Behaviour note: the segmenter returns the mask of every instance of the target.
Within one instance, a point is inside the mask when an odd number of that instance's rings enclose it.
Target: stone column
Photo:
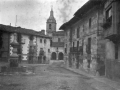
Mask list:
[[[10,62],[9,60],[10,64],[10,67],[18,67],[18,57],[17,50],[19,43],[18,45],[17,39],[17,35],[18,34],[14,33],[14,39],[12,43],[10,45],[13,47],[12,54],[10,57]]]

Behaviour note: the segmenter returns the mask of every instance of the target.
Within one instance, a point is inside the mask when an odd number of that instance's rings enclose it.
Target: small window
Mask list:
[[[46,39],[44,39],[44,44],[46,44]]]
[[[65,52],[67,55],[67,48],[65,48]]]
[[[40,39],[40,43],[42,43],[42,39]]]
[[[79,48],[79,41],[77,41],[77,48]]]
[[[74,46],[74,41],[73,43],[73,48]]]
[[[112,7],[110,7],[106,12],[106,22],[111,24],[112,22]]]
[[[112,18],[112,7],[110,7],[106,12],[106,20],[110,18],[111,16]]]
[[[48,53],[50,53],[50,49],[48,49]]]
[[[43,48],[40,48],[40,50],[43,50]]]
[[[84,24],[83,27],[83,33],[85,31],[84,28]]]
[[[91,17],[89,20],[89,28],[91,28]]]
[[[52,40],[50,40],[50,46],[52,46]]]
[[[34,37],[32,35],[29,37],[31,41],[32,39],[33,41]]]
[[[61,42],[60,38],[58,38],[58,42]]]
[[[49,29],[51,29],[51,24],[49,24]]]
[[[77,38],[79,38],[79,33],[80,27],[78,27],[77,30]]]

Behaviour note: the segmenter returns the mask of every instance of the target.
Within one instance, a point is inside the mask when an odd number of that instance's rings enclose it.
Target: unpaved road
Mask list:
[[[85,82],[92,79],[82,75],[78,75],[78,74],[68,70],[61,67],[56,66],[52,65],[51,66],[49,65],[38,65],[36,66],[31,66],[35,69],[33,69],[33,73],[27,73],[23,74],[25,73],[19,74],[21,73],[9,74],[3,75],[2,73],[0,76],[0,90],[97,90],[90,85],[92,84]]]

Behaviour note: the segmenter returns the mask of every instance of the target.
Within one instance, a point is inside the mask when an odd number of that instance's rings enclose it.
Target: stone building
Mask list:
[[[54,17],[54,13],[52,9],[51,9],[49,18],[47,20],[46,25],[46,29],[47,35],[51,37],[52,38],[51,43],[51,51],[50,49],[51,55],[51,60],[63,60],[64,56],[64,31],[56,31],[56,25],[57,25],[56,21]]]
[[[0,61],[5,62],[9,62],[9,59],[12,54],[12,51],[13,47],[11,45],[12,41],[13,43],[14,37],[14,33],[16,33],[16,40],[18,44],[17,52],[18,56],[19,56],[18,61],[22,63],[22,62],[29,63],[37,63],[41,62],[41,63],[45,62],[43,63],[48,63],[50,59],[50,42],[51,38],[43,33],[45,32],[43,31],[39,32],[29,29],[22,28],[20,27],[16,27],[5,25],[0,24]],[[44,52],[45,60],[43,61],[39,61],[39,58],[41,50]]]
[[[103,26],[104,31],[104,35],[106,47],[105,51],[106,53],[105,52],[106,59],[105,63],[106,69],[105,68],[106,72],[106,76],[113,79],[117,79],[118,81],[118,77],[120,80],[120,71],[119,73],[120,67],[120,1],[118,0],[105,0],[104,3],[104,21],[102,26]]]
[[[74,17],[67,22],[63,24],[60,28],[60,30],[64,30],[65,34],[65,42],[64,46],[65,50],[65,58],[66,66],[72,67],[73,68],[77,68],[81,67],[85,69],[86,71],[90,71],[91,73],[96,74],[96,72],[98,72],[102,75],[106,74],[105,73],[105,53],[105,46],[103,34],[103,29],[101,25],[103,22],[103,5],[101,0],[90,0],[86,3],[79,9],[74,13]]]

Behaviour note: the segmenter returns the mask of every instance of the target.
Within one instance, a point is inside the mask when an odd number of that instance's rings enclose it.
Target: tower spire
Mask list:
[[[53,12],[53,5],[51,5],[50,17],[54,17]]]

